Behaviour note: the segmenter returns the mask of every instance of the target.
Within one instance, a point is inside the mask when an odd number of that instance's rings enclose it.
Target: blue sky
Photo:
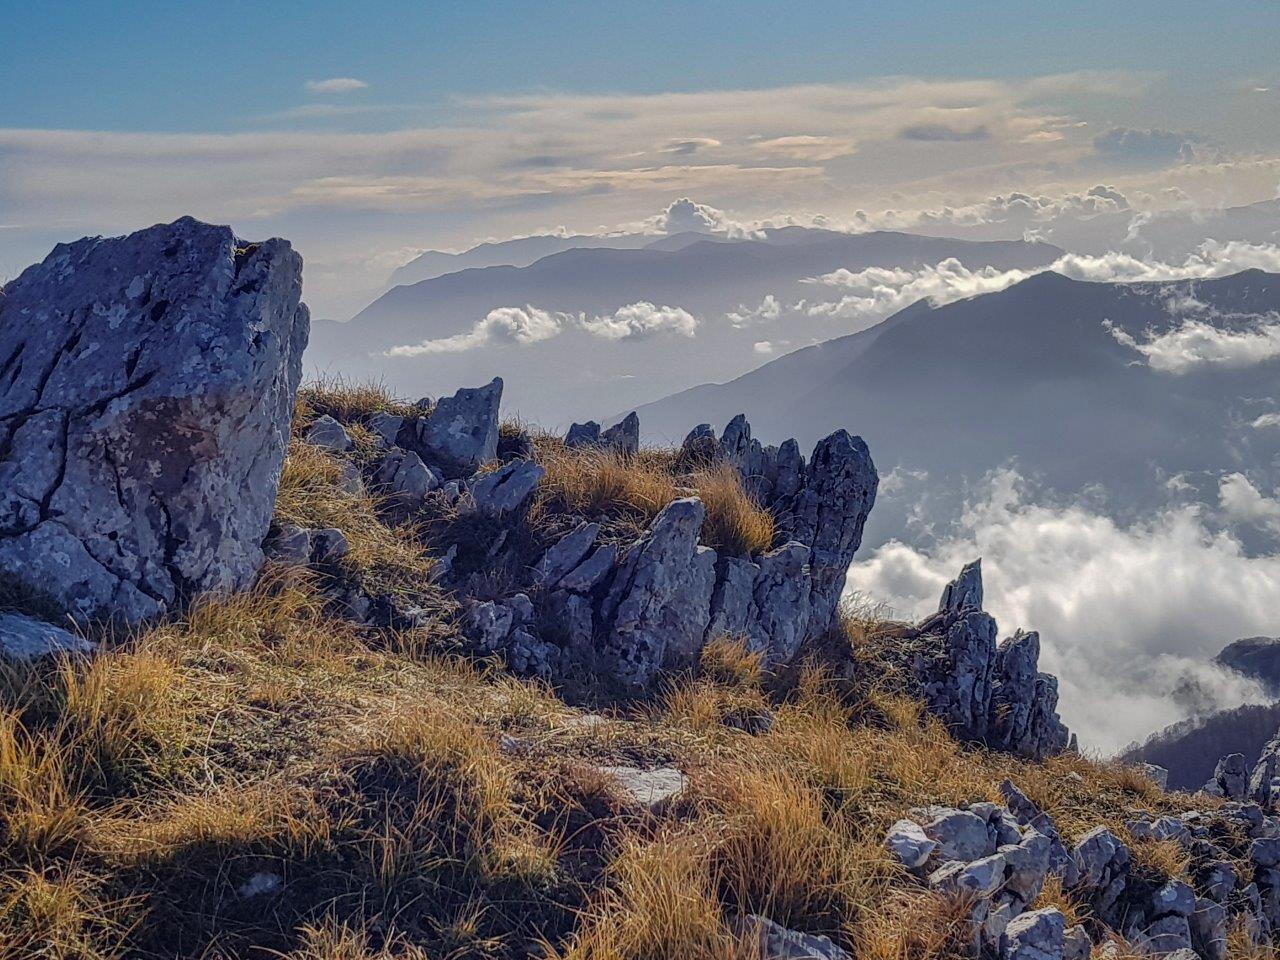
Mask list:
[[[360,308],[395,266],[425,248],[457,249],[481,240],[551,230],[651,229],[669,202],[687,195],[743,222],[785,219],[854,228],[895,225],[1025,191],[1048,209],[1101,184],[1118,189],[1137,209],[1246,203],[1273,197],[1280,182],[1280,72],[1274,57],[1280,10],[1275,0],[1025,3],[617,3],[320,3],[5,3],[0,82],[0,279],[43,255],[53,242],[91,233],[115,233],[186,214],[231,223],[247,237],[281,234],[295,240],[308,260],[308,294],[324,316]]]
[[[5,126],[141,130],[239,130],[259,128],[267,117],[297,104],[304,81],[318,77],[355,76],[370,83],[362,101],[412,106],[422,117],[458,95],[543,89],[646,92],[780,86],[801,82],[842,82],[889,75],[1014,77],[1090,70],[1171,71],[1207,96],[1214,85],[1274,70],[1280,6],[1271,0],[1238,0],[1229,4],[1160,0],[1132,0],[1124,5],[1096,2],[814,2],[783,5],[756,0],[729,3],[611,2],[350,3],[323,0],[305,3],[11,3],[4,17],[7,35],[0,67],[0,123]],[[398,121],[389,113],[360,123],[387,128]]]

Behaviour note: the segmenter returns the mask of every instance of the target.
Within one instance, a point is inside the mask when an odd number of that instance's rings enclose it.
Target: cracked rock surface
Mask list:
[[[257,572],[271,516],[309,329],[309,313],[301,303],[301,258],[284,239],[245,245],[228,229],[185,218],[119,238],[91,238],[57,246],[43,262],[27,269],[0,292],[0,574],[54,598],[76,618],[114,618],[133,623],[159,614],[197,592],[245,587]]]

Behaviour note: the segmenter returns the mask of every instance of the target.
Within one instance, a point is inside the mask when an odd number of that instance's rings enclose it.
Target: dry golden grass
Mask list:
[[[340,377],[322,377],[299,388],[295,414],[295,425],[309,424],[316,416],[328,415],[342,422],[358,422],[378,411],[406,417],[417,417],[423,412],[411,404],[393,397],[386,386],[381,381],[350,381]]]
[[[342,468],[341,461],[316,447],[294,439],[283,467],[276,509],[276,522],[310,528],[337,528],[347,539],[351,552],[339,562],[374,591],[390,594],[431,592],[429,587],[433,561],[425,555],[416,530],[412,525],[389,526],[379,518],[376,498],[363,493],[346,491],[341,486]]]
[[[667,453],[646,450],[632,456],[597,448],[568,449],[561,444],[543,441],[537,445],[537,458],[547,470],[529,519],[535,523],[552,513],[570,513],[612,521],[633,536],[639,534],[665,506],[681,496],[698,495],[707,509],[700,542],[731,555],[756,554],[772,547],[775,534],[773,516],[753,500],[732,468],[724,464],[690,474],[675,473],[675,458]]]
[[[0,960],[276,956],[298,960],[551,957],[576,960],[756,960],[734,933],[731,917],[755,912],[797,929],[827,935],[864,960],[951,960],[969,940],[964,904],[927,893],[890,860],[881,844],[886,828],[912,806],[996,800],[1007,777],[1054,817],[1068,844],[1099,823],[1120,832],[1135,808],[1162,814],[1213,803],[1159,791],[1141,772],[1072,755],[1034,764],[958,743],[912,697],[886,655],[897,629],[870,603],[847,609],[837,659],[855,669],[837,676],[814,662],[771,677],[740,640],[725,637],[708,644],[695,675],[675,681],[657,703],[620,709],[602,724],[571,724],[575,711],[549,690],[440,653],[428,636],[372,634],[328,613],[319,575],[270,568],[252,592],[200,601],[185,613],[109,646],[94,659],[0,670]],[[372,499],[335,490],[336,461],[295,442],[282,484],[279,521],[343,529],[354,548],[347,574],[390,589],[418,589],[429,569],[414,531],[383,524]],[[678,474],[671,456],[573,453],[541,438],[540,457],[554,465],[540,509],[609,510],[621,525],[641,525],[699,476]],[[673,763],[691,777],[691,794],[658,819],[629,807],[599,767]],[[719,475],[707,508],[758,550],[766,538],[741,487]],[[1182,875],[1187,863],[1169,844],[1133,843],[1135,862],[1145,880]],[[317,406],[357,418],[384,401],[376,390],[312,395]],[[1089,913],[1050,880],[1038,900],[1080,920]],[[238,887],[259,871],[282,877],[277,893],[245,900]],[[1273,951],[1249,948],[1236,932],[1231,956],[1274,960]],[[734,720],[750,713],[772,716],[772,726],[745,733]]]
[[[585,917],[578,936],[559,957],[570,960],[755,960],[755,952],[743,947],[726,924],[723,909],[712,888],[706,869],[705,840],[697,835],[669,833],[650,842],[635,838],[626,840],[610,866],[610,883],[600,901]]]

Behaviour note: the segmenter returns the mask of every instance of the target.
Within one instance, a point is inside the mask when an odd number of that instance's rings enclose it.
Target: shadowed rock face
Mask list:
[[[93,238],[57,246],[45,261],[28,269],[0,294],[0,573],[51,596],[77,618],[111,617],[133,623],[157,614],[196,592],[244,587],[256,573],[273,508],[309,326],[307,307],[300,304],[302,258],[283,239],[245,245],[229,229],[186,218],[119,238]]]

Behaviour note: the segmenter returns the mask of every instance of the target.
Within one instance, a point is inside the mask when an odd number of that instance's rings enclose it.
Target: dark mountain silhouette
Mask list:
[[[1271,695],[1280,697],[1280,638],[1254,637],[1236,641],[1224,648],[1214,659],[1215,663],[1235,670],[1259,681]]]
[[[1219,759],[1231,753],[1242,753],[1250,766],[1256,762],[1264,746],[1280,730],[1280,703],[1248,705],[1215,713],[1209,716],[1182,721],[1154,734],[1143,743],[1127,748],[1117,756],[1123,762],[1145,762],[1157,764],[1169,770],[1169,785],[1171,789],[1197,790],[1209,780]]]

